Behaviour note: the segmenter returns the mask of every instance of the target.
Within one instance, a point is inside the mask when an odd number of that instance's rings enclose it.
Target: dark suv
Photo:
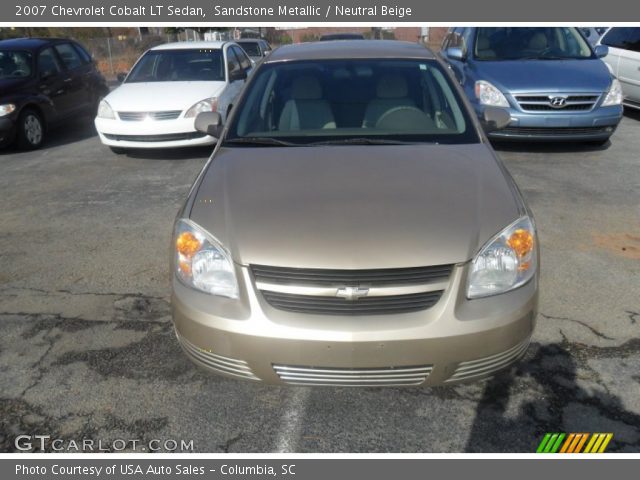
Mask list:
[[[104,77],[99,73],[91,56],[83,47],[73,40],[48,38],[26,38],[0,41],[0,146],[6,146],[15,140],[22,149],[36,149],[42,145],[47,129],[51,125],[82,114],[94,114],[101,99],[109,92]]]

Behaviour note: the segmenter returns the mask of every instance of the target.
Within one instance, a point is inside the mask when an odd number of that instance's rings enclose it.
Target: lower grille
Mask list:
[[[266,301],[273,307],[283,310],[301,313],[333,315],[366,315],[408,313],[427,309],[435,305],[442,295],[443,290],[432,291],[405,295],[394,295],[362,298],[355,300],[349,300],[341,298],[310,295],[301,295],[268,291],[261,291]]]
[[[176,335],[179,342],[186,354],[197,363],[201,364],[206,367],[217,372],[224,374],[252,380],[260,380],[251,370],[247,363],[241,360],[231,358],[219,355],[207,350],[201,348],[191,343],[183,337],[176,331]]]
[[[131,135],[109,134],[104,134],[105,137],[110,140],[121,141],[148,142],[161,142],[168,141],[189,140],[193,139],[204,138],[207,134],[199,132],[187,132],[185,133],[149,135]]]
[[[170,111],[142,112],[118,112],[119,118],[124,121],[137,121],[154,120],[152,121],[171,120],[176,119],[180,116],[181,112],[180,110],[172,110]]]
[[[504,135],[525,136],[551,136],[558,137],[576,135],[593,135],[611,133],[613,129],[613,127],[545,127],[508,127],[494,132],[500,136]]]
[[[353,369],[325,367],[274,365],[274,370],[283,382],[296,385],[333,386],[357,386],[361,387],[374,386],[406,386],[422,384],[432,371],[432,365],[371,368]]]
[[[530,340],[528,337],[525,341],[520,343],[506,351],[479,359],[460,363],[452,376],[444,382],[447,383],[474,379],[488,375],[506,367],[520,358],[527,350]]]

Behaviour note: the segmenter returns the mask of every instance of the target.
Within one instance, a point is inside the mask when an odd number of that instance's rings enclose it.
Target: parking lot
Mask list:
[[[14,450],[15,435],[36,434],[74,440],[155,439],[192,440],[196,452],[533,452],[545,432],[613,432],[609,452],[640,452],[640,115],[628,112],[610,144],[600,149],[573,145],[502,145],[498,151],[526,197],[536,218],[541,244],[541,295],[537,329],[527,355],[518,365],[486,382],[433,389],[280,388],[216,377],[198,371],[180,351],[172,329],[169,298],[169,243],[175,214],[208,156],[208,149],[115,155],[101,145],[88,118],[53,133],[44,149],[33,152],[1,151],[0,161],[0,451]]]

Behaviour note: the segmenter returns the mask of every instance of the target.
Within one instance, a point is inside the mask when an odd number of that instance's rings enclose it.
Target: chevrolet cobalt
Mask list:
[[[217,112],[200,113],[195,120],[195,129],[218,139],[214,152],[197,179],[176,220],[172,250],[172,311],[178,341],[194,363],[210,371],[247,380],[300,385],[379,386],[426,386],[478,380],[508,366],[525,354],[535,323],[538,283],[538,245],[533,219],[516,185],[492,149],[455,79],[433,54],[418,44],[383,41],[334,41],[280,47],[255,69],[227,123]],[[485,123],[498,129],[510,121],[506,110],[488,107],[484,114]]]

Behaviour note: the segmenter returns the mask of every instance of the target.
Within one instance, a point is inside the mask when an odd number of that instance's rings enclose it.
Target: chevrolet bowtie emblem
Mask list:
[[[363,297],[367,296],[369,292],[369,288],[351,287],[345,287],[337,289],[336,296],[347,300],[356,300]]]

